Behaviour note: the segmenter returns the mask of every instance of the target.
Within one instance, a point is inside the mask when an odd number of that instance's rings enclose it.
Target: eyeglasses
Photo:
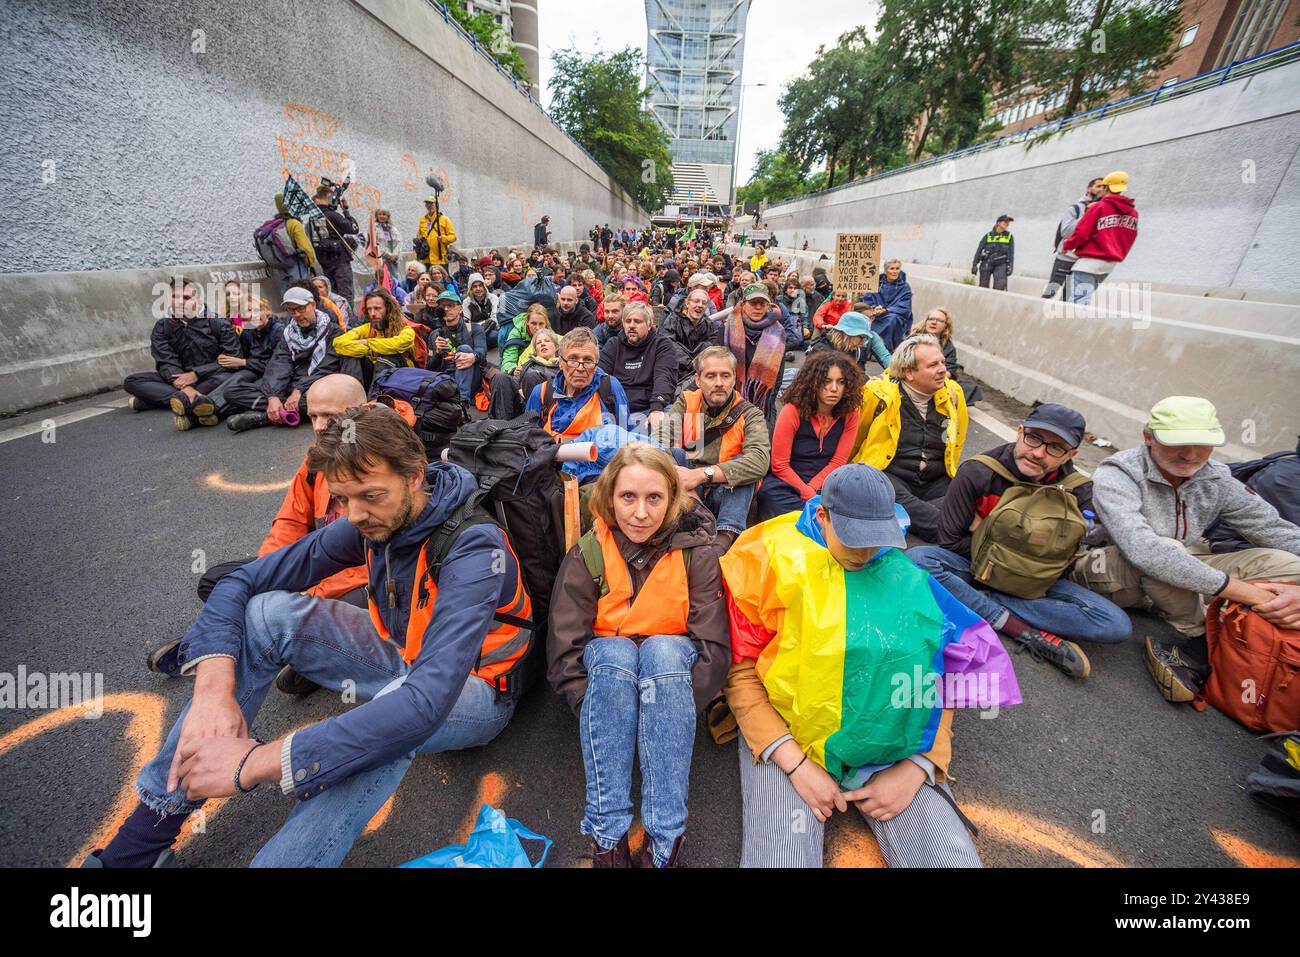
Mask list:
[[[1025,431],[1022,436],[1025,443],[1029,448],[1036,449],[1045,446],[1048,452],[1055,457],[1060,457],[1069,453],[1074,448],[1061,445],[1055,442],[1048,441],[1034,432]]]
[[[591,368],[597,365],[598,360],[592,359],[572,359],[567,357],[562,360],[568,365],[577,369],[582,369]]]

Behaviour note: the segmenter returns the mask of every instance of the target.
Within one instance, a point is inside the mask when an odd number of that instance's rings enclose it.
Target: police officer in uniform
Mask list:
[[[1003,214],[996,220],[994,228],[981,239],[974,258],[971,271],[972,275],[978,274],[980,287],[988,288],[992,276],[992,289],[1005,291],[1007,287],[1007,278],[1013,273],[1014,253],[1014,240],[1008,228],[1009,223],[1014,220],[1010,215]]]

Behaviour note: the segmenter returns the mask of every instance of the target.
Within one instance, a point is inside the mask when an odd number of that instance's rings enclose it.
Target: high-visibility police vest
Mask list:
[[[685,413],[682,429],[682,437],[683,447],[692,447],[701,441],[702,433],[708,433],[702,427],[707,415],[703,410],[702,390],[688,390],[682,393],[685,401]],[[742,454],[744,446],[745,422],[742,414],[736,416],[722,435],[718,458],[718,465]],[[742,401],[739,393],[735,393],[727,412],[734,410],[737,404]],[[724,425],[729,416],[724,414],[723,421]]]
[[[528,651],[534,632],[517,624],[498,621],[497,626],[487,633],[471,673],[490,684],[499,692],[508,692],[508,675]],[[430,572],[427,540],[420,548],[413,588],[402,656],[408,665],[413,664],[421,649],[425,632],[433,616],[439,586]],[[531,601],[524,587],[522,572],[509,539],[502,535],[518,570],[514,596],[495,610],[494,614],[521,619],[531,618]],[[368,548],[366,561],[368,574],[367,595],[370,617],[378,635],[384,640],[393,640],[380,615],[369,576],[372,565],[372,552]]]
[[[634,600],[629,572],[612,534],[599,518],[593,518],[593,529],[601,548],[608,591],[599,597],[592,634],[602,637],[623,636],[686,635],[690,605],[686,564],[681,549],[672,550],[658,560]]]

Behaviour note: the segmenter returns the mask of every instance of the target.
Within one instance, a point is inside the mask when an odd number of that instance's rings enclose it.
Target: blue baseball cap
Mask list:
[[[453,289],[446,289],[437,295],[437,301],[447,301],[455,303],[461,303],[461,298]]]
[[[1024,428],[1033,428],[1045,430],[1061,438],[1072,448],[1078,447],[1082,442],[1086,429],[1085,419],[1080,413],[1064,405],[1051,403],[1045,403],[1034,408],[1022,424]]]
[[[832,328],[838,329],[842,333],[849,336],[866,336],[870,330],[869,322],[866,316],[859,312],[853,311],[846,311]]]
[[[836,536],[846,546],[853,549],[888,546],[905,548],[906,540],[896,518],[894,488],[882,471],[863,463],[850,463],[834,470],[824,482],[821,493],[821,504],[827,511]]]

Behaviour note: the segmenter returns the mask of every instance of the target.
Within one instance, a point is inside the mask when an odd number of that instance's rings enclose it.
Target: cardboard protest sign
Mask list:
[[[835,252],[835,275],[834,286],[837,291],[842,289],[849,293],[851,302],[865,293],[878,291],[881,260],[881,233],[837,233]]]

